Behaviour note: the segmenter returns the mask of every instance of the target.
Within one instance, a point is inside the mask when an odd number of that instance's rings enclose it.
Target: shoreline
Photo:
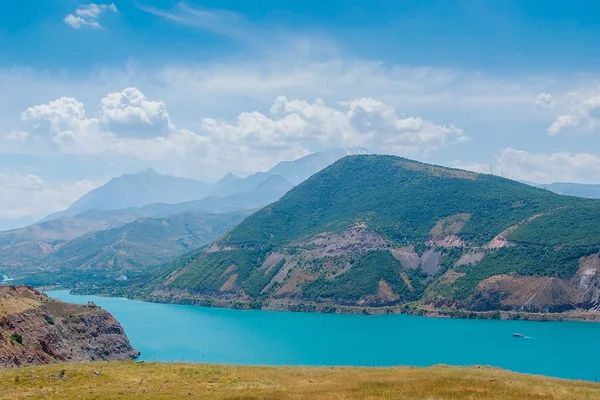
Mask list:
[[[256,310],[286,312],[301,312],[333,314],[376,315],[387,315],[400,314],[433,318],[482,319],[545,322],[600,322],[600,313],[583,310],[577,310],[560,313],[548,313],[506,310],[476,311],[449,308],[441,309],[429,307],[413,303],[379,307],[348,305],[281,299],[258,301],[254,300],[250,301],[239,299],[225,299],[207,296],[189,297],[141,295],[131,295],[125,292],[109,294],[101,291],[69,289],[61,288],[42,288],[42,290],[67,290],[74,295],[92,295],[102,297],[116,297],[153,303],[187,305],[205,307],[244,310]]]

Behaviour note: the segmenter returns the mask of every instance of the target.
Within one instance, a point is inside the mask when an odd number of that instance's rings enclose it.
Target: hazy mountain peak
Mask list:
[[[217,186],[222,185],[229,184],[236,181],[240,179],[240,178],[233,174],[234,173],[229,172],[218,181],[214,184]]]
[[[371,154],[371,153],[368,149],[364,148],[346,148],[348,149],[343,149],[346,153],[348,155],[362,155]]]
[[[276,174],[281,175],[289,181],[296,185],[307,179],[314,174],[327,167],[340,159],[349,155],[366,154],[370,153],[367,149],[361,148],[346,148],[348,149],[337,148],[309,154],[295,161],[283,161],[279,163],[268,172],[269,175]]]
[[[150,167],[143,171],[144,172],[139,173],[139,175],[162,175],[160,174],[155,170],[151,167]]]

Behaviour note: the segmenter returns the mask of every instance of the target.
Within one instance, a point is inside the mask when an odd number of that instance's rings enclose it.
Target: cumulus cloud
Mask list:
[[[76,9],[75,13],[69,14],[64,18],[64,22],[75,29],[79,29],[83,27],[88,27],[92,29],[98,29],[103,28],[98,21],[98,18],[104,13],[108,11],[117,13],[118,9],[114,3],[108,4],[93,4],[84,5]]]
[[[117,133],[124,136],[144,136],[148,134],[155,136],[159,136],[167,134],[173,129],[164,102],[150,101],[137,88],[128,88],[119,93],[114,93],[110,94],[101,100],[98,116],[100,122],[105,130]]]
[[[569,99],[567,106],[568,113],[557,117],[555,121],[548,129],[549,135],[556,135],[562,133],[590,133],[595,131],[600,125],[600,95],[597,94],[587,97],[580,96],[576,94],[572,94]]]
[[[164,102],[148,100],[138,89],[129,88],[119,93],[111,93],[102,99],[96,115],[87,118],[83,104],[72,98],[62,98],[46,104],[31,107],[22,114],[23,121],[28,123],[36,136],[49,136],[52,142],[64,153],[97,155],[108,154],[119,154],[146,160],[178,160],[183,163],[191,160],[218,175],[224,172],[221,168],[234,170],[239,173],[249,173],[261,168],[272,166],[273,161],[299,157],[310,152],[335,147],[367,147],[375,151],[405,155],[424,154],[468,139],[460,129],[452,125],[439,125],[419,117],[400,117],[394,108],[382,102],[367,98],[360,98],[328,107],[323,100],[309,101],[278,97],[266,115],[258,111],[241,112],[233,123],[215,118],[204,118],[198,131],[174,128],[171,122]]]
[[[270,109],[271,117],[258,112],[243,113],[239,115],[235,124],[231,124],[210,119],[203,119],[203,128],[214,138],[221,140],[232,140],[264,146],[285,146],[291,143],[297,143],[314,148],[327,148],[340,146],[353,147],[368,147],[375,151],[383,151],[400,154],[425,152],[438,149],[446,145],[466,140],[461,129],[452,126],[443,126],[415,117],[399,118],[393,107],[372,99],[363,98],[341,103],[336,107],[329,107],[321,99],[311,103],[304,100],[288,99],[282,96],[277,98]]]
[[[554,107],[555,103],[552,95],[548,93],[541,93],[536,97],[535,104],[536,108],[541,109],[550,109]]]
[[[503,150],[497,160],[497,171],[504,171],[505,175],[513,179],[531,181],[541,183],[564,182],[600,183],[600,157],[587,153],[572,153],[568,152],[552,153],[532,153],[522,150],[511,148]]]
[[[85,120],[85,114],[84,105],[73,98],[62,97],[47,104],[38,105],[30,107],[22,113],[21,117],[22,121],[30,124],[35,132],[49,133],[51,135],[57,135],[63,132],[80,129],[80,123]]]
[[[87,118],[85,109],[83,104],[75,99],[63,97],[48,103],[30,107],[22,113],[21,118],[29,127],[34,135],[47,135],[56,143],[65,146],[83,146],[88,145],[97,146],[102,140],[113,141],[118,137],[146,138],[168,136],[174,128],[171,124],[165,105],[161,102],[150,101],[138,90],[134,88],[128,88],[118,93],[111,93],[101,99],[99,109],[94,117]],[[104,150],[101,145],[99,151]]]

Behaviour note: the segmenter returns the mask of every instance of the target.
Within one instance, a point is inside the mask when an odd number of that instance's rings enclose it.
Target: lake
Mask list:
[[[277,365],[426,366],[442,363],[452,365],[489,365],[520,372],[575,379],[593,380],[600,379],[600,323],[553,322],[441,319],[402,315],[369,316],[234,310],[142,302],[118,298],[107,298],[92,296],[75,296],[66,291],[49,291],[48,296],[65,301],[82,304],[92,301],[113,314],[121,323],[135,348],[143,353],[139,360],[169,362],[194,362]],[[529,338],[515,338],[511,335],[518,332]]]

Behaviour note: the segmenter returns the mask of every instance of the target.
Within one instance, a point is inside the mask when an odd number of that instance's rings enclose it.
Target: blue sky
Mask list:
[[[476,69],[519,74],[542,70],[546,72],[593,72],[600,60],[600,54],[592,49],[600,39],[600,22],[596,16],[600,5],[590,0],[559,1],[529,0],[524,1],[420,0],[343,0],[288,2],[273,0],[250,1],[228,0],[190,0],[182,4],[198,10],[225,11],[238,14],[240,36],[231,36],[217,25],[238,24],[225,14],[221,20],[199,25],[170,23],[146,11],[150,9],[182,15],[177,0],[113,1],[121,13],[102,16],[102,24],[106,29],[100,32],[82,30],[75,36],[62,18],[87,2],[67,0],[24,0],[17,2],[6,2],[0,15],[2,63],[36,65],[53,68],[89,68],[94,66],[119,63],[130,58],[151,62],[170,61],[203,61],[245,54],[252,40],[240,40],[243,35],[265,42],[273,41],[272,32],[284,35],[303,35],[335,41],[348,56],[381,60],[393,63]]]
[[[593,1],[545,1],[341,0],[290,2],[278,1],[188,0],[85,2],[73,0],[22,0],[1,5],[0,20],[0,218],[60,210],[83,193],[116,175],[152,167],[161,172],[213,181],[229,171],[242,175],[270,167],[277,162],[331,147],[363,147],[431,162],[476,170],[488,170],[490,164],[510,178],[544,182],[565,181],[600,183],[600,83],[599,79],[600,5]]]

